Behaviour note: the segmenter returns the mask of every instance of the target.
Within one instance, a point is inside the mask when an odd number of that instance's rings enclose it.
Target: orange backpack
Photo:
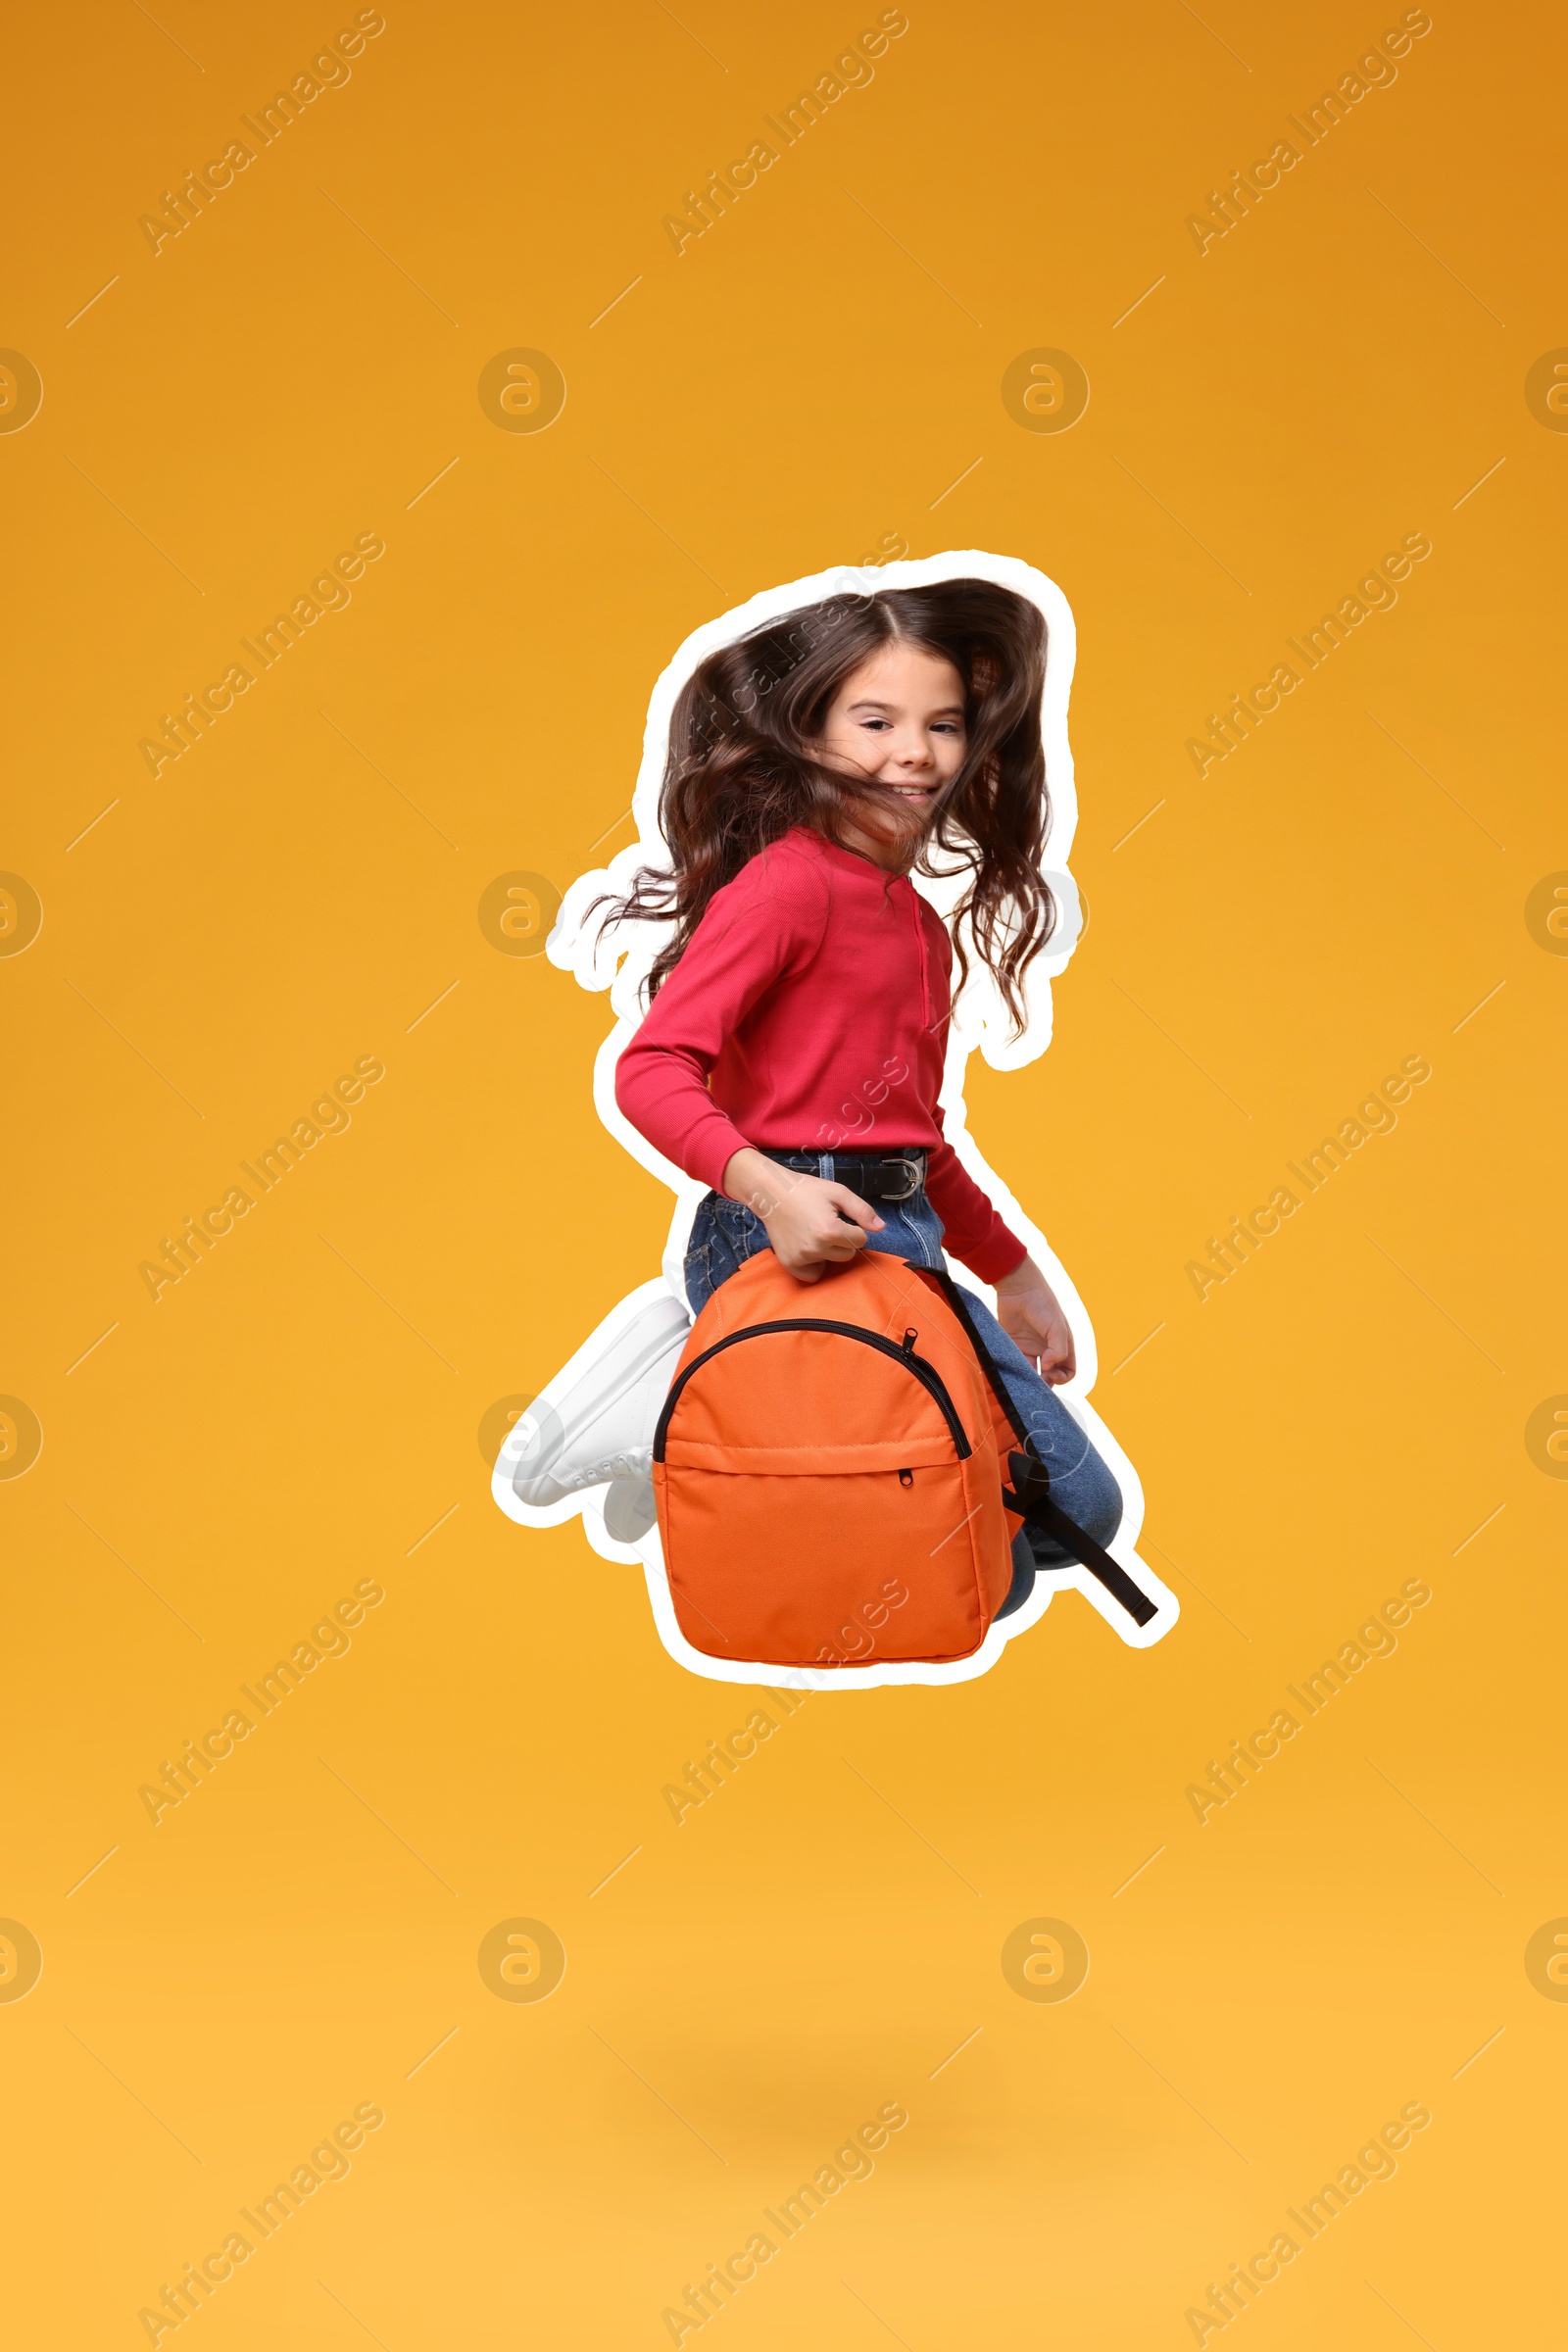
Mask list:
[[[664,1562],[677,1622],[693,1648],[720,1659],[819,1667],[958,1660],[977,1651],[1013,1586],[1012,1539],[1026,1520],[1050,1529],[1098,1574],[1142,1625],[1154,1607],[1112,1559],[1049,1500],[1047,1474],[950,1278],[867,1250],[808,1287],[795,1280],[766,1249],[751,1257],[707,1301],[684,1348],[656,1432],[653,1472]]]

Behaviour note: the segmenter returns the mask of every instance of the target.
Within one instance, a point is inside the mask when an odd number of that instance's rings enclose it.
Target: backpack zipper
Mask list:
[[[947,1388],[933,1366],[909,1346],[901,1347],[857,1325],[824,1319],[797,1318],[769,1322],[745,1328],[721,1339],[687,1365],[672,1386],[660,1416],[654,1441],[653,1459],[663,1461],[670,1416],[691,1375],[726,1348],[755,1337],[792,1331],[822,1331],[869,1346],[893,1359],[919,1380],[942,1411],[959,1459],[968,1458],[974,1451]]]

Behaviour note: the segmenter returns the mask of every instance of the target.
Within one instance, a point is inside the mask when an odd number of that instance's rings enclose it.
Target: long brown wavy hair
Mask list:
[[[674,930],[650,968],[650,998],[678,963],[713,895],[757,854],[798,825],[843,845],[847,828],[885,838],[875,820],[878,788],[822,763],[814,751],[834,696],[854,670],[889,643],[906,643],[950,661],[963,682],[966,748],[963,762],[929,830],[910,843],[905,870],[929,875],[971,875],[952,916],[959,987],[970,968],[964,937],[996,982],[1018,1033],[1023,1025],[1020,980],[1054,929],[1055,906],[1039,870],[1051,817],[1040,720],[1047,640],[1044,616],[1031,601],[982,578],[959,578],[913,588],[842,595],[777,617],[704,659],[674,706],[658,815],[672,866],[640,868],[626,897],[612,903],[609,921],[673,919]]]

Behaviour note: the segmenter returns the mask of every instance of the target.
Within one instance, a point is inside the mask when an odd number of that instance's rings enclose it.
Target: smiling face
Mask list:
[[[865,796],[880,830],[874,835],[852,828],[847,837],[851,845],[886,867],[903,867],[914,842],[926,831],[961,766],[966,749],[963,682],[951,661],[906,642],[890,642],[851,673],[832,700],[816,749],[825,763],[865,781],[870,788]]]

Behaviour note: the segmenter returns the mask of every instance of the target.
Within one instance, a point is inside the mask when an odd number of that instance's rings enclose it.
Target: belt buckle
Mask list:
[[[908,1200],[919,1190],[923,1179],[923,1170],[919,1161],[912,1157],[900,1155],[885,1162],[888,1166],[903,1166],[908,1173],[909,1181],[904,1192],[896,1195],[884,1195],[885,1199],[892,1204]]]

